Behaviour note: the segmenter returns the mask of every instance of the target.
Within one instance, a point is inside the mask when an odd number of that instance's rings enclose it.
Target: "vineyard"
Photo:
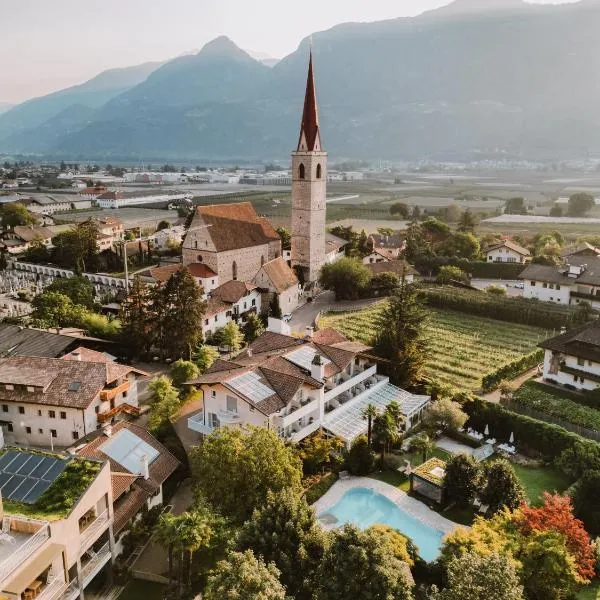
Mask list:
[[[550,336],[552,332],[535,327],[497,321],[492,319],[436,309],[431,311],[431,320],[428,326],[428,331],[432,354],[428,362],[427,373],[433,380],[463,389],[475,390],[481,387],[483,377],[504,365],[534,351],[538,342]],[[376,323],[384,303],[380,303],[361,311],[340,313],[328,313],[319,319],[319,328],[334,327],[350,339],[370,344],[376,329]]]

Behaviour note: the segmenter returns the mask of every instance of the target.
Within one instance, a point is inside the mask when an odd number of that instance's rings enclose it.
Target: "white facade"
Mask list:
[[[491,250],[486,253],[487,261],[490,262],[515,263],[525,263],[525,257],[519,253],[509,248],[505,247],[502,247]]]
[[[182,226],[177,226],[170,228],[158,231],[148,238],[154,245],[160,249],[164,249],[174,244],[181,244],[185,233],[185,228]]]
[[[543,372],[544,379],[562,385],[572,386],[582,391],[587,391],[594,390],[600,386],[600,363],[570,355],[562,355],[558,356],[554,351],[546,349],[545,354]],[[586,378],[586,374],[590,376]]]
[[[524,280],[523,297],[525,298],[536,299],[545,302],[553,302],[555,303],[569,305],[572,286],[563,284],[553,283],[531,280]]]
[[[101,208],[109,208],[116,209],[128,206],[135,206],[163,202],[170,202],[191,199],[191,194],[187,193],[182,193],[180,194],[153,194],[146,196],[137,197],[109,198],[104,199],[99,197],[96,199],[97,205]]]

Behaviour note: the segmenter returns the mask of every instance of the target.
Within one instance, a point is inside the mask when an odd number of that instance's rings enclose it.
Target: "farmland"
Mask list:
[[[498,368],[535,350],[537,343],[552,334],[540,328],[498,321],[488,318],[471,316],[467,314],[436,309],[431,311],[431,320],[428,326],[428,333],[432,352],[427,367],[427,374],[436,381],[462,389],[475,390],[480,388],[482,377]],[[320,318],[319,327],[333,327],[339,330],[350,339],[370,344],[376,328],[376,322],[385,303],[379,303],[361,311],[340,313],[328,313]]]

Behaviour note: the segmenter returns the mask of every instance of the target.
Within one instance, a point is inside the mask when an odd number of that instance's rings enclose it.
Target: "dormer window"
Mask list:
[[[35,392],[35,388],[32,386],[27,386],[27,392],[31,393]]]
[[[13,391],[14,389],[14,385],[10,384],[6,384],[5,387],[6,390],[9,391]]]

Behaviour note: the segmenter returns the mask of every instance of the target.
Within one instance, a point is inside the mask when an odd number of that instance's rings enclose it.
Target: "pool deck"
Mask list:
[[[423,503],[409,496],[403,491],[384,482],[366,477],[350,477],[343,480],[338,480],[328,491],[325,495],[312,505],[318,517],[322,517],[336,504],[347,491],[356,488],[365,488],[383,495],[408,514],[428,526],[441,532],[445,535],[458,528],[468,528],[449,520],[432,510]],[[336,525],[320,518],[321,526],[326,529],[334,529]]]

